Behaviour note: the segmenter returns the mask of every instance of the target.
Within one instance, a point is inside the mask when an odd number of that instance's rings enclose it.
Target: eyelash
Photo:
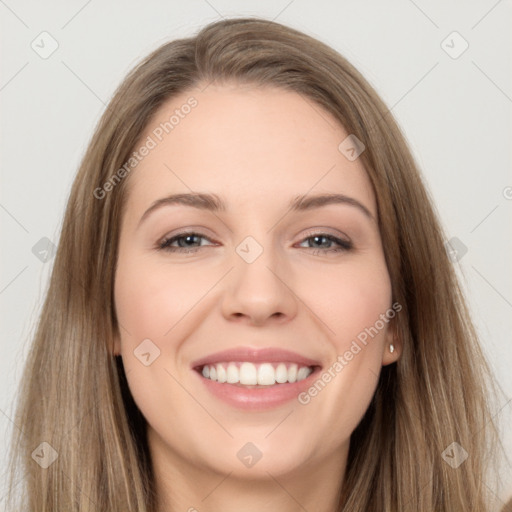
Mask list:
[[[198,232],[184,232],[163,240],[158,245],[158,250],[174,253],[194,253],[201,248],[201,246],[188,248],[184,247],[171,247],[170,244],[176,241],[190,236],[194,236],[206,239],[211,242],[210,238]],[[347,252],[353,248],[352,242],[340,239],[332,235],[325,233],[309,233],[307,237],[302,240],[302,242],[317,237],[325,238],[330,241],[336,243],[339,247],[335,249],[308,248],[319,250],[324,253],[334,253]]]

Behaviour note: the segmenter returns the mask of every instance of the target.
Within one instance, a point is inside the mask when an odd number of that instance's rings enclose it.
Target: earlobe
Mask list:
[[[400,351],[398,348],[398,344],[395,339],[390,342],[386,343],[384,352],[383,357],[382,365],[384,366],[395,362],[399,359]]]
[[[386,333],[384,350],[382,364],[383,366],[394,363],[400,358],[401,348],[401,343],[400,343],[396,332],[396,328],[393,323],[389,328],[388,332]]]

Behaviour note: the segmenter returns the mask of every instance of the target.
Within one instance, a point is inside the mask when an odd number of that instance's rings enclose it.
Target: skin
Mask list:
[[[130,176],[128,202],[122,221],[115,289],[116,314],[121,326],[121,338],[115,340],[115,353],[122,356],[131,393],[148,423],[148,441],[155,470],[160,511],[296,511],[299,506],[319,512],[333,512],[344,475],[351,434],[363,416],[374,393],[382,366],[397,361],[401,348],[394,336],[394,322],[388,323],[307,406],[295,400],[269,411],[241,411],[213,397],[192,369],[191,362],[206,355],[237,346],[278,347],[318,360],[325,370],[349,349],[355,337],[392,307],[391,284],[382,249],[374,193],[360,158],[349,162],[337,147],[349,135],[328,112],[293,92],[231,84],[195,89],[166,102],[149,124],[141,142],[192,95],[199,103],[141,162]],[[154,211],[139,225],[142,215],[154,201],[173,193],[193,192],[216,193],[226,201],[228,210],[213,213],[181,205],[169,205]],[[339,192],[358,200],[373,214],[373,221],[352,205],[333,204],[305,212],[290,212],[286,204],[296,195]],[[198,251],[180,254],[157,249],[160,240],[190,228],[206,236],[188,243]],[[249,235],[263,247],[263,253],[250,265],[240,257],[235,248]],[[160,355],[147,367],[133,353],[143,339],[150,339],[160,351]],[[236,453],[251,441],[263,455],[250,469],[241,463]],[[311,234],[329,234],[353,242],[353,249],[334,253],[337,244],[322,238],[316,241]],[[389,343],[394,343],[395,352],[389,353]]]

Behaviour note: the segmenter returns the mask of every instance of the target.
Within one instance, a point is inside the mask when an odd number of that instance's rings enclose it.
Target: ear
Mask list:
[[[398,335],[397,325],[397,321],[393,321],[388,325],[384,340],[383,354],[382,361],[382,365],[385,366],[391,364],[395,362],[399,359],[402,352],[402,343]],[[393,347],[393,352],[391,352],[390,348],[391,344]]]

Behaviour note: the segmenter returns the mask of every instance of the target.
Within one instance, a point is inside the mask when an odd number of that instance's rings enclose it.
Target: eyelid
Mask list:
[[[190,234],[195,234],[209,239],[213,242],[215,237],[211,234],[211,230],[205,227],[201,226],[197,226],[191,225],[193,226],[188,226],[184,228],[179,228],[173,231],[168,232],[159,240],[160,242],[175,237]]]
[[[351,242],[350,237],[343,232],[338,230],[333,231],[333,229],[325,227],[319,226],[321,227],[309,228],[305,233],[301,234],[302,238],[310,236],[321,235],[330,235],[334,237],[339,238],[344,237],[343,240],[347,242]]]
[[[174,233],[167,234],[158,241],[157,242],[157,248],[162,248],[162,245],[174,239],[178,239],[184,237],[193,235],[207,240],[213,244],[211,245],[218,244],[212,237],[202,232],[202,230],[190,229],[185,229],[185,230]]]

